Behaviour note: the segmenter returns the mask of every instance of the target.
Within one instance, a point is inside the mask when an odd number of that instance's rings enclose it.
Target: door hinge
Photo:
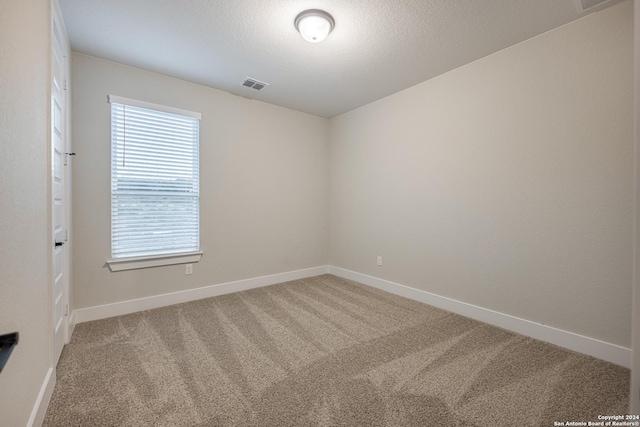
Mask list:
[[[64,314],[65,316],[69,315],[69,304],[67,303],[65,303],[65,307]]]
[[[68,240],[68,229],[66,229],[65,232],[65,239],[64,239],[66,243]]]
[[[63,89],[66,90],[68,89],[68,80],[66,79],[64,79]]]

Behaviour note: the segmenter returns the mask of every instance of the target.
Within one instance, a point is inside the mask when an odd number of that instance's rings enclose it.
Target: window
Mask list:
[[[178,109],[110,95],[111,111],[111,258],[109,265],[113,271],[119,270],[198,261],[201,257],[199,238],[199,130],[200,114]]]

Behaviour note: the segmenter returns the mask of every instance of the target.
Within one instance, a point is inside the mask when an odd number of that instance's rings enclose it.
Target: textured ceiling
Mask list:
[[[73,50],[106,59],[198,83],[250,98],[325,117],[331,117],[361,106],[579,18],[585,14],[579,7],[578,0],[189,0],[59,0]],[[299,12],[312,7],[328,11],[335,19],[335,29],[323,43],[312,44],[304,41],[294,28],[294,19]],[[271,84],[260,92],[241,86],[242,81],[248,76]]]

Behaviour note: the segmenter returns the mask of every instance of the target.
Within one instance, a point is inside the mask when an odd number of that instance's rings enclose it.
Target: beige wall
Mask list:
[[[326,119],[239,97],[217,90],[83,55],[74,53],[72,59],[73,103],[74,175],[73,185],[74,279],[73,308],[81,308],[318,266],[327,265],[328,237],[328,128]],[[201,248],[205,255],[194,267],[193,276],[185,276],[185,265],[179,265],[112,273],[104,263],[110,256],[110,106],[106,101],[108,93],[201,112]]]
[[[49,368],[51,344],[50,339],[49,282],[50,246],[48,204],[48,96],[50,32],[50,12],[49,1],[0,1],[0,91],[2,98],[0,105],[0,193],[2,197],[0,213],[0,334],[20,332],[20,341],[0,375],[0,424],[7,426],[23,426],[27,423]]]
[[[635,88],[634,92],[635,110],[635,135],[634,133],[635,147],[634,165],[635,175],[635,204],[634,219],[635,223],[634,236],[634,290],[633,313],[633,326],[632,331],[633,335],[632,372],[630,396],[630,414],[640,414],[640,258],[639,260],[640,252],[640,119],[638,116],[640,113],[640,0],[635,0],[634,5],[635,17],[634,24],[635,44],[634,48],[635,58]]]
[[[630,347],[631,295],[633,17],[631,1],[627,1],[330,120],[330,264],[619,345]],[[383,267],[376,267],[376,255],[383,256]]]

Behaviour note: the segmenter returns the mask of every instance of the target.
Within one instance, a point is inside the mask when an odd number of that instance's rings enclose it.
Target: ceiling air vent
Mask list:
[[[610,0],[575,0],[578,5],[579,12],[584,12],[594,7],[607,2]]]
[[[242,85],[246,87],[254,89],[259,91],[263,89],[270,84],[265,82],[264,82],[251,78],[247,77],[243,82]]]

